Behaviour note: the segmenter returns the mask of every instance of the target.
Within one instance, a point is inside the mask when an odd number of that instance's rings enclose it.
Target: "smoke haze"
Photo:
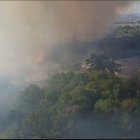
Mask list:
[[[59,60],[63,60],[62,62],[69,60],[73,57],[74,58],[75,56],[68,55],[72,47],[67,47],[74,39],[78,42],[89,42],[102,37],[107,31],[113,20],[117,15],[117,10],[127,5],[127,3],[123,1],[115,2],[117,1],[80,1],[82,2],[74,1],[53,1],[55,2],[47,1],[5,1],[7,2],[1,1],[0,6],[1,11],[0,14],[0,25],[1,29],[0,36],[0,74],[3,78],[3,76],[10,77],[11,81],[16,85],[17,80],[28,83],[46,78],[51,73],[59,72],[61,69],[59,64]],[[59,49],[61,50],[61,53],[58,53]]]

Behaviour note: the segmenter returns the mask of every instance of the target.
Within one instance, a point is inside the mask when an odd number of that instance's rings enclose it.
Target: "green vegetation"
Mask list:
[[[126,37],[130,38],[135,37],[140,37],[140,26],[131,26],[133,27],[129,26],[121,26],[123,27],[118,27],[118,28],[115,33],[115,37],[118,38]]]
[[[25,89],[22,95],[17,108],[14,112],[18,117],[10,123],[10,126],[6,127],[1,133],[0,138],[85,138],[128,138],[139,138],[140,136],[139,132],[140,122],[140,83],[140,79],[136,78],[132,78],[126,79],[117,77],[106,73],[93,70],[93,71],[88,72],[80,74],[76,74],[73,72],[63,73],[54,75],[48,82],[45,88],[39,88],[38,86],[32,85]],[[10,117],[5,120],[6,122],[12,118]]]

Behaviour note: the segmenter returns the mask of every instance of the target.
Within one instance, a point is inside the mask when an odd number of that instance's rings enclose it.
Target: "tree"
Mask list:
[[[89,59],[86,59],[86,63],[90,69],[93,69],[98,70],[103,72],[107,72],[110,73],[115,74],[115,72],[117,72],[121,71],[121,65],[115,62],[113,59],[101,54],[99,55],[94,54],[96,53],[92,53]]]
[[[139,103],[137,99],[125,99],[127,100],[123,100],[122,103],[122,109],[126,110],[130,112],[134,109],[136,109],[137,106],[138,108]]]
[[[100,100],[96,102],[95,107],[94,106],[95,111],[100,112],[109,113],[114,111],[119,107],[119,103],[117,103],[117,102],[113,100],[107,99],[104,100],[100,99]]]
[[[20,111],[21,109],[24,113],[28,113],[28,112],[36,110],[39,106],[40,102],[42,99],[44,95],[43,93],[43,89],[42,89],[36,85],[30,85],[30,86],[26,88],[23,92],[21,96],[22,96],[20,100]]]

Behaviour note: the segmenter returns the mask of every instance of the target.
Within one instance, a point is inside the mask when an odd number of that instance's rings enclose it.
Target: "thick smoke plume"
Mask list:
[[[124,7],[127,3],[123,1],[83,1],[79,2],[79,1],[20,1],[0,1],[0,8],[1,9],[0,16],[0,60],[0,74],[3,78],[3,76],[10,77],[12,83],[17,85],[17,79],[28,83],[46,78],[50,74],[61,71],[60,63],[65,63],[68,61],[73,61],[73,57],[75,60],[77,56],[78,48],[75,54],[70,50],[75,48],[76,46],[74,41],[79,42],[89,42],[102,37],[107,31],[113,20],[117,15],[117,11]]]

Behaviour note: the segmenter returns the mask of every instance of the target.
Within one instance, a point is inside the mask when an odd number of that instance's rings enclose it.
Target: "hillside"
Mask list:
[[[108,35],[102,39],[95,42],[79,42],[75,40],[73,44],[67,44],[68,48],[65,52],[69,52],[67,62],[62,57],[65,46],[59,47],[54,55],[58,63],[62,65],[63,72],[60,72],[41,82],[41,88],[37,82],[28,86],[22,91],[14,89],[13,92],[19,92],[18,100],[16,102],[10,109],[8,113],[4,115],[0,111],[0,138],[9,139],[46,139],[85,138],[109,139],[117,138],[126,139],[131,138],[133,139],[140,138],[139,128],[140,129],[140,74],[140,26],[130,26],[127,25],[123,26],[119,26]],[[134,17],[129,15],[120,20],[119,22],[130,22],[134,25],[131,21],[134,20],[137,22],[139,21],[139,15]],[[1,84],[3,88],[3,92],[9,93],[14,88],[8,82]],[[88,53],[92,53],[91,59],[87,59]],[[84,70],[79,69],[79,66],[83,66]],[[14,96],[9,97],[9,103]],[[1,110],[3,110],[5,106],[1,106]],[[86,59],[86,66],[84,65],[85,61],[84,59]],[[121,66],[126,67],[121,70]],[[115,72],[119,72],[117,76]]]
[[[0,138],[66,138],[140,138],[139,130],[140,124],[139,126],[140,120],[139,116],[140,114],[140,79],[134,78],[126,79],[113,76],[95,71],[85,73],[81,74],[75,74],[71,72],[59,74],[54,75],[48,82],[47,86],[43,88],[39,88],[38,86],[32,85],[25,89],[21,97],[19,104],[3,122],[7,124],[7,128],[6,128],[1,131]]]

